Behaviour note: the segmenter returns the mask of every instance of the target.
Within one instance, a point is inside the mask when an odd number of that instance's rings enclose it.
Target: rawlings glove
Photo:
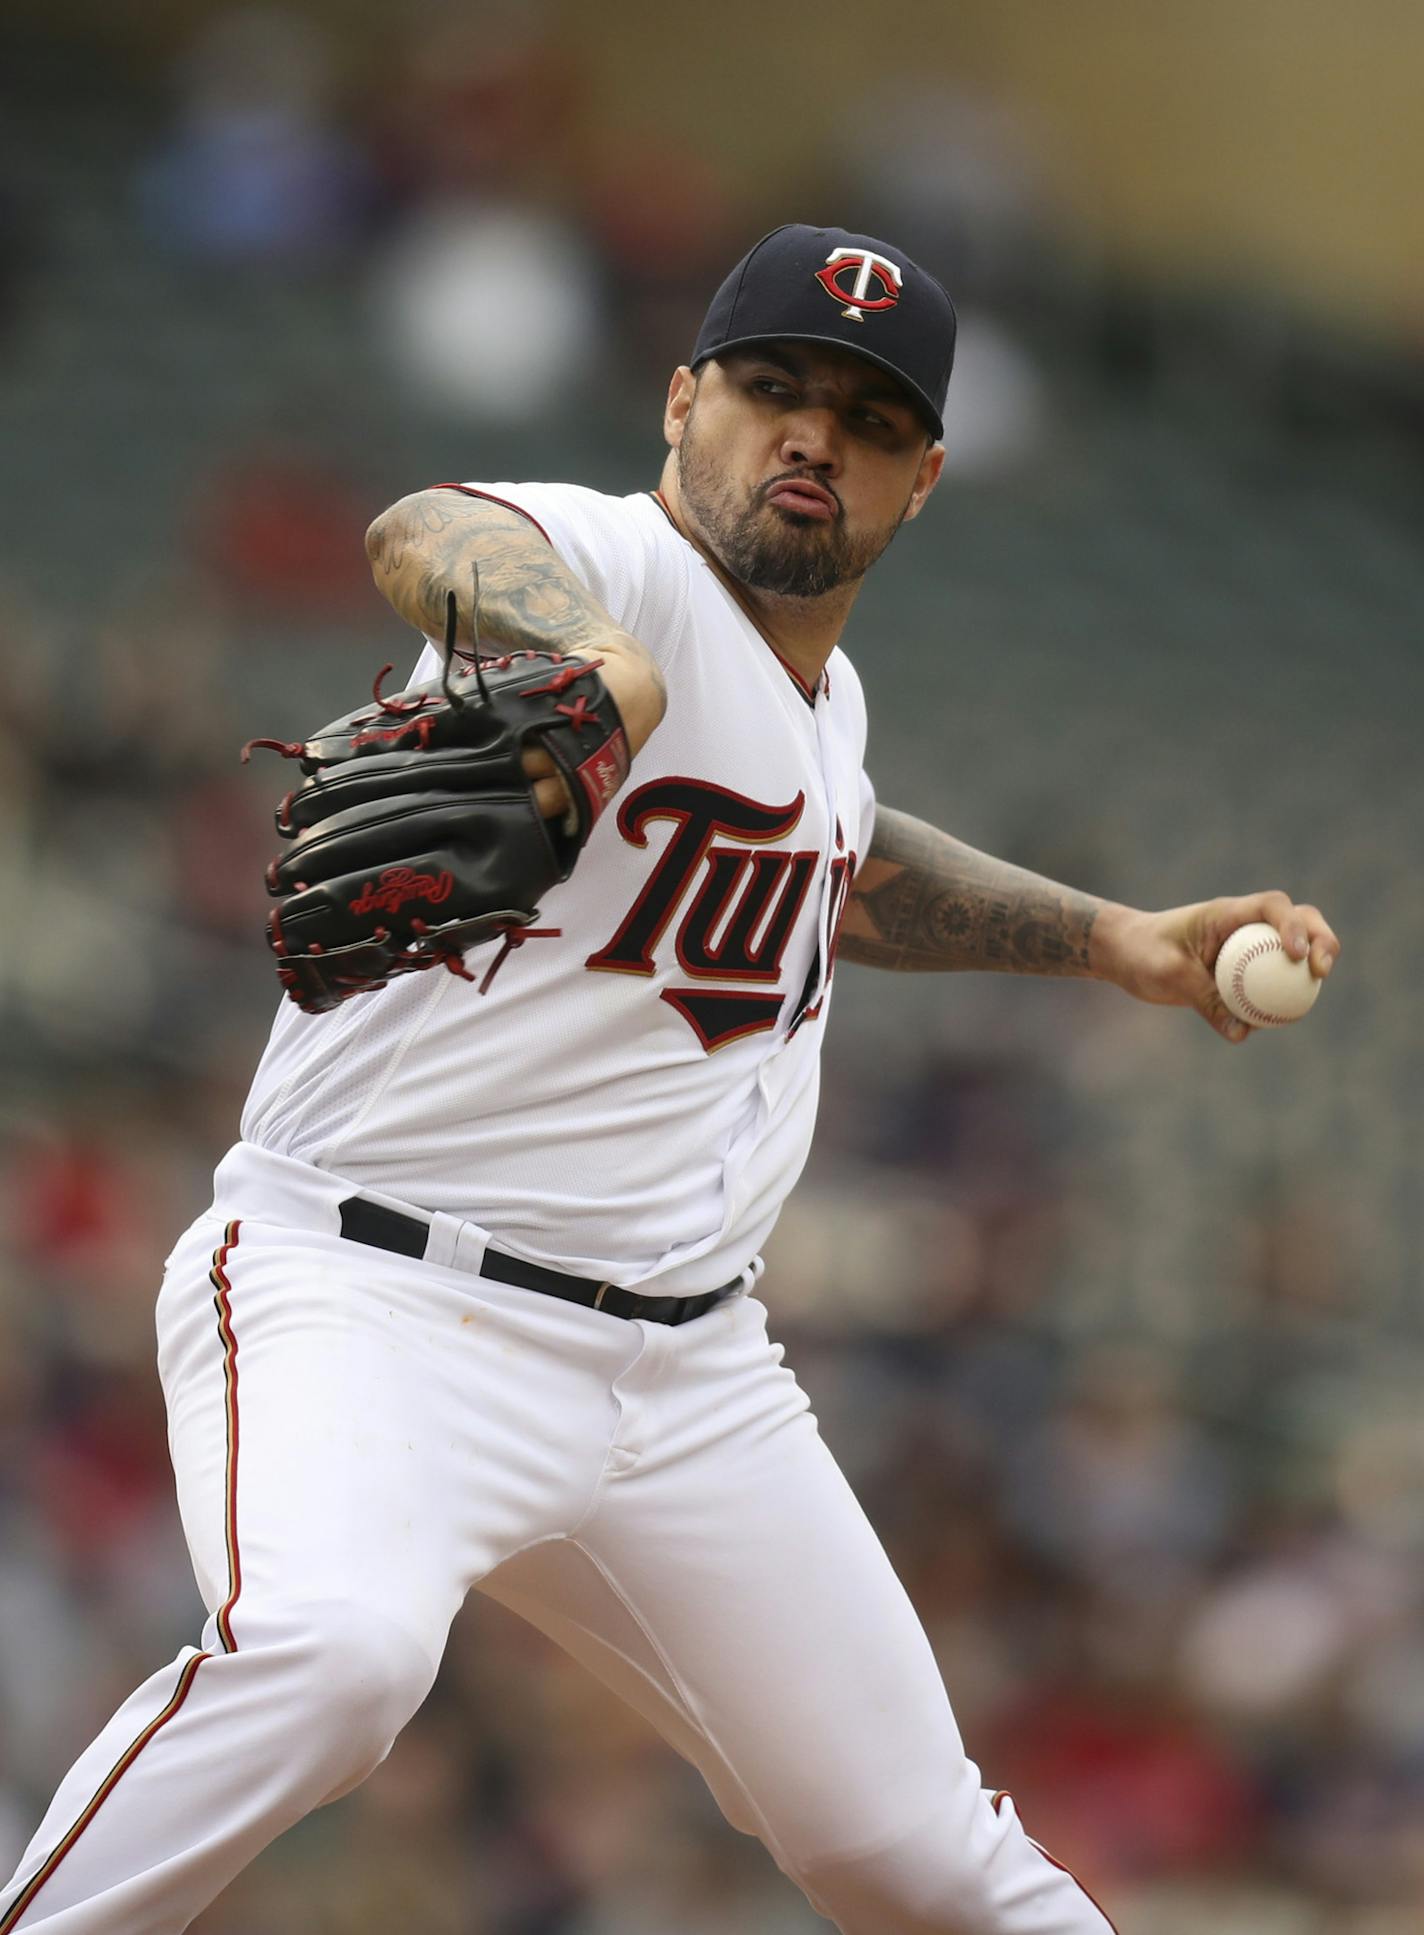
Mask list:
[[[290,844],[267,867],[266,886],[277,902],[266,925],[282,986],[304,1012],[322,1013],[401,974],[442,964],[467,980],[463,952],[500,935],[506,943],[481,984],[482,993],[508,949],[532,933],[541,895],[569,875],[600,814],[627,776],[630,756],[618,709],[597,673],[600,661],[530,650],[484,659],[456,651],[456,599],[447,600],[446,662],[441,680],[382,698],[385,667],[374,684],[375,703],[338,719],[304,742],[255,739],[242,752],[262,745],[299,761],[306,776],[277,806],[276,831]],[[530,745],[543,746],[564,780],[571,803],[562,823],[541,815],[522,757]]]

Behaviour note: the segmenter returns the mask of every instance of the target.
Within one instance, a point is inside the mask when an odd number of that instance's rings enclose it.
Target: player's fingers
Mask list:
[[[564,778],[556,773],[553,777],[541,778],[535,782],[533,790],[538,809],[542,817],[552,819],[561,818],[571,810],[572,802]]]
[[[1318,909],[1311,905],[1302,904],[1295,910],[1305,923],[1309,939],[1309,958],[1312,975],[1322,980],[1328,976],[1340,951],[1340,943],[1333,930]]]
[[[552,819],[562,818],[572,811],[572,800],[563,777],[554,761],[544,748],[533,745],[522,754],[522,766],[527,776],[535,782],[533,790],[538,809],[542,817]]]
[[[1205,1013],[1205,1017],[1216,1032],[1230,1044],[1236,1045],[1247,1039],[1253,1031],[1249,1025],[1230,1015],[1218,1000]]]
[[[1283,890],[1269,890],[1247,898],[1242,904],[1245,910],[1232,923],[1233,928],[1254,921],[1262,921],[1274,927],[1281,935],[1288,955],[1295,960],[1304,959],[1309,951],[1310,937],[1301,910]]]
[[[1197,1010],[1207,1022],[1221,1037],[1234,1045],[1245,1040],[1252,1031],[1249,1026],[1231,1014],[1222,1001],[1213,976],[1204,972],[1198,980],[1194,976],[1193,1003]]]

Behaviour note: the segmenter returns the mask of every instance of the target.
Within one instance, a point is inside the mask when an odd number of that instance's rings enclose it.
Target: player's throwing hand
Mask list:
[[[1341,950],[1338,938],[1317,907],[1294,903],[1283,891],[1273,890],[1244,896],[1226,897],[1153,913],[1105,905],[1093,933],[1094,962],[1099,974],[1145,1002],[1194,1008],[1227,1042],[1241,1043],[1253,1030],[1229,1012],[1222,1000],[1212,971],[1226,937],[1249,922],[1265,922],[1279,931],[1287,954],[1296,961],[1306,961],[1317,981],[1328,977]]]

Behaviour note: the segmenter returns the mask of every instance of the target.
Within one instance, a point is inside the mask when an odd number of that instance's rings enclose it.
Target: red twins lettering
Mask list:
[[[380,911],[394,914],[408,901],[419,899],[436,906],[448,898],[453,888],[453,875],[446,869],[437,874],[417,872],[407,866],[382,871],[379,886],[367,881],[360,895],[348,903],[348,910],[355,916]]]

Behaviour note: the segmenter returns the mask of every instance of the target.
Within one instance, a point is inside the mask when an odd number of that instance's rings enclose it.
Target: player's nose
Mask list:
[[[826,409],[804,408],[795,412],[784,427],[780,451],[781,458],[788,467],[799,466],[821,470],[833,476],[840,470],[840,441],[835,413]]]

